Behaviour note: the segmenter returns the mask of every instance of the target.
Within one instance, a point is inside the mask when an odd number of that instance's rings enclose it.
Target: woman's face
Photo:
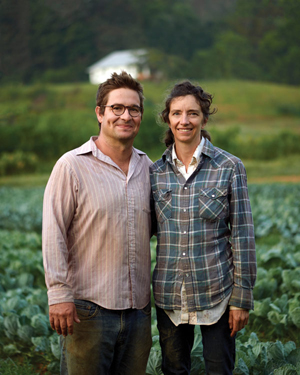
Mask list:
[[[195,147],[200,143],[201,137],[201,130],[205,127],[207,120],[205,119],[200,106],[196,99],[193,95],[183,96],[174,98],[171,102],[170,106],[169,119],[168,123],[174,137],[175,143],[179,145],[180,143],[189,144],[193,147]]]

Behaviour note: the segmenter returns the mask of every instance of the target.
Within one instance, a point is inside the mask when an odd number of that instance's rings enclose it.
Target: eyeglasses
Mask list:
[[[117,104],[113,105],[100,105],[100,107],[111,107],[113,112],[116,116],[120,116],[123,114],[124,114],[126,108],[127,108],[129,113],[132,117],[136,117],[140,115],[142,111],[140,107],[136,106],[125,106],[120,104]]]

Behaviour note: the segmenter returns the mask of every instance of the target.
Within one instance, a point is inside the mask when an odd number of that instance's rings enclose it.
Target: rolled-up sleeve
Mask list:
[[[248,193],[246,171],[241,161],[236,164],[231,182],[230,201],[230,215],[231,237],[234,271],[234,282],[233,291],[230,300],[229,305],[239,307],[250,310],[254,308],[253,293],[253,289],[256,278],[256,260],[255,247],[254,228],[250,203]]]
[[[43,227],[42,231],[43,243],[43,258],[45,273],[45,279],[48,290],[48,297],[49,305],[65,302],[73,302],[74,298],[71,286],[67,284],[69,251],[68,250],[68,231],[76,210],[76,193],[78,189],[78,184],[76,178],[69,165],[60,159],[56,164],[52,172],[45,190],[43,205]]]

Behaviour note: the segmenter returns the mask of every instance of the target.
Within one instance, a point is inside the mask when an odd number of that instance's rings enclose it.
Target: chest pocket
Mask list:
[[[171,217],[172,209],[172,190],[168,189],[160,189],[162,190],[157,190],[153,192],[153,196],[155,201],[155,209],[157,220],[157,221],[161,223],[170,218]]]
[[[211,221],[215,221],[229,216],[228,190],[225,188],[219,188],[213,187],[211,188],[201,189],[199,195],[199,217]]]

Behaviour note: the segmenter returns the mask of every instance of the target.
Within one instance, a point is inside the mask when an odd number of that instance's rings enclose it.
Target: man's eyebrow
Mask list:
[[[111,106],[120,105],[126,107],[135,107],[140,108],[140,106],[136,104],[134,104],[127,106],[121,103],[115,103],[110,105],[113,105]]]

